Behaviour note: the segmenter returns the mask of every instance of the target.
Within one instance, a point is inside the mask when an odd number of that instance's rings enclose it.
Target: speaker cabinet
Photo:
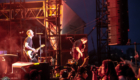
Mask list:
[[[108,17],[108,45],[126,45],[126,44],[128,40],[128,31],[129,27],[128,20],[128,1],[126,0],[107,0]]]
[[[50,78],[50,74],[49,63],[38,63],[24,62],[15,62],[17,63],[13,63],[12,66],[12,73],[16,76],[13,76],[14,79],[23,80],[30,80],[28,79],[35,80],[33,79],[40,80],[49,80]]]

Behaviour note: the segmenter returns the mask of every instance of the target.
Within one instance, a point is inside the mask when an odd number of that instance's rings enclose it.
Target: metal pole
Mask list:
[[[136,50],[136,42],[134,42],[134,49],[135,53],[134,51],[135,55],[137,55]],[[137,59],[135,57],[135,64],[137,67]]]
[[[41,61],[41,35],[39,35],[39,39],[40,47],[40,63]]]

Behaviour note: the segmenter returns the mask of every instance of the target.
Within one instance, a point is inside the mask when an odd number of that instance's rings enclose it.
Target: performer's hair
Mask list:
[[[30,31],[33,31],[30,29],[28,30],[27,30],[26,34],[28,35]]]
[[[80,39],[87,40],[87,39],[88,38],[84,37]]]

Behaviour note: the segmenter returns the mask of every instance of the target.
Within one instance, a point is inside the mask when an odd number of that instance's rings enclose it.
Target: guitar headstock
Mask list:
[[[42,44],[41,47],[44,47],[45,45],[46,44]]]

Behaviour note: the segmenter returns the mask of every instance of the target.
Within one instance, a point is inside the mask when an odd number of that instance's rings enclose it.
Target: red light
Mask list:
[[[129,33],[129,28],[128,31]]]

